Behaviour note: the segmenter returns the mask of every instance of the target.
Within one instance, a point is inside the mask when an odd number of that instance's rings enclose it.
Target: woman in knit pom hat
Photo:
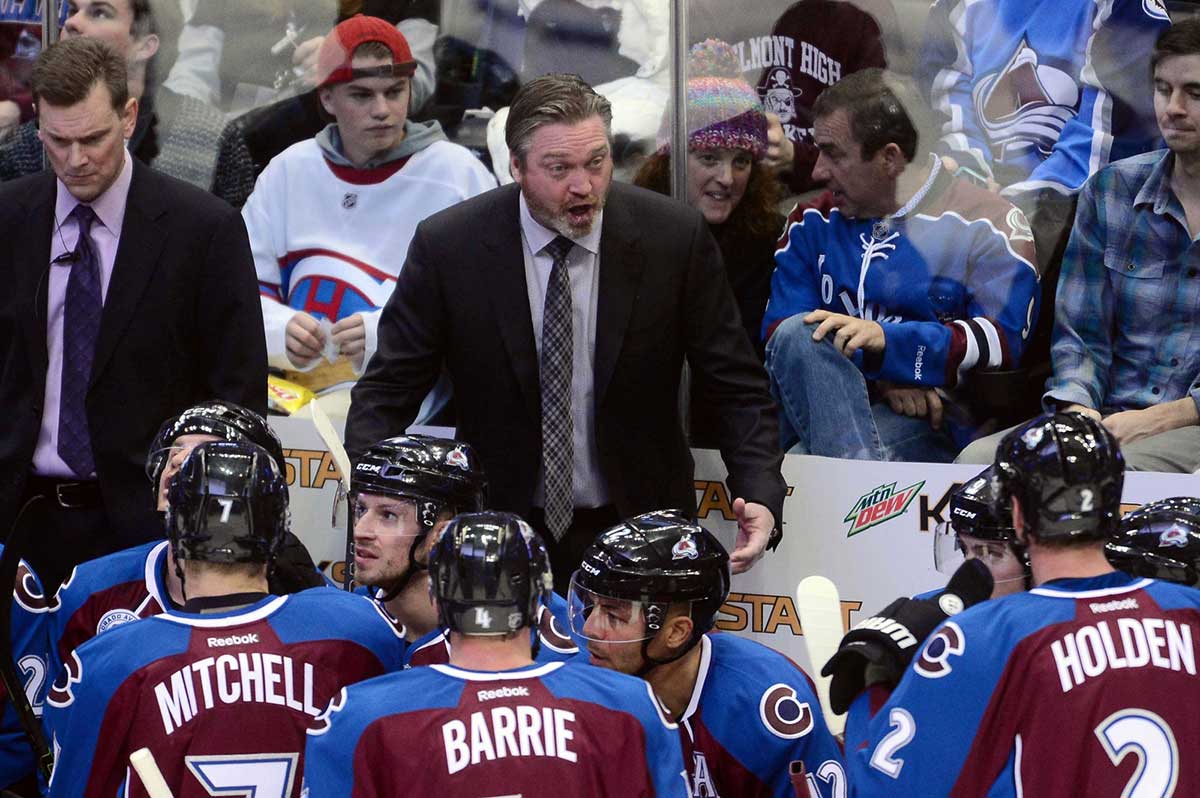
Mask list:
[[[689,55],[687,124],[689,133],[686,201],[704,215],[720,248],[746,334],[760,357],[764,356],[760,331],[774,266],[774,250],[785,220],[776,207],[781,195],[780,183],[761,162],[767,150],[767,119],[756,90],[740,78],[741,66],[735,50],[722,40],[710,39],[693,46]],[[666,117],[660,130],[658,149],[643,165],[633,180],[634,184],[668,195],[670,179],[670,120]],[[703,384],[693,383],[691,410],[693,444],[704,445],[719,421],[706,398]]]

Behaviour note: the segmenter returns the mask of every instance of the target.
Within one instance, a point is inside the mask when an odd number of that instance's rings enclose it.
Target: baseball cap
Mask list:
[[[396,77],[411,76],[416,71],[416,63],[405,37],[392,25],[380,18],[362,15],[356,15],[338,24],[324,40],[318,55],[318,88],[325,87],[365,77]],[[380,42],[392,52],[393,64],[364,69],[352,69],[352,56],[358,47],[369,42]]]

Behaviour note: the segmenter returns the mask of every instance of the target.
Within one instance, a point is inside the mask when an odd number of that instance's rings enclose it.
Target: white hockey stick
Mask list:
[[[809,576],[800,581],[796,590],[796,605],[812,670],[811,676],[815,683],[822,710],[829,728],[834,735],[841,735],[845,725],[845,715],[835,715],[830,706],[829,697],[830,678],[821,676],[820,670],[836,652],[845,633],[839,594],[833,582],[822,576]]]
[[[152,753],[148,748],[144,747],[137,750],[130,755],[129,760],[151,798],[173,798],[173,795],[156,763]]]
[[[345,490],[349,492],[350,484],[351,466],[349,458],[343,444],[326,413],[322,410],[315,398],[308,403],[313,423],[319,436],[330,452],[339,472],[339,476]]]

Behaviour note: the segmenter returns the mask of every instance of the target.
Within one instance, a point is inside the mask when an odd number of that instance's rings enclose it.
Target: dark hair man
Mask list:
[[[299,798],[305,729],[343,686],[399,668],[402,644],[391,624],[364,598],[328,588],[286,596],[270,596],[266,577],[288,528],[288,491],[281,472],[265,449],[249,443],[218,441],[199,444],[184,462],[169,489],[168,532],[173,558],[187,600],[182,610],[129,623],[98,636],[72,652],[49,695],[46,723],[59,753],[50,786],[51,796],[114,795],[125,785],[131,795],[146,794],[129,771],[129,754],[149,746],[173,795],[245,790],[254,794]]]
[[[334,700],[318,726],[309,732],[305,784],[308,794],[336,798],[364,795],[558,795],[597,798],[686,797],[680,774],[684,767],[674,725],[666,721],[648,688],[636,679],[579,665],[534,663],[529,640],[538,609],[550,590],[551,575],[547,552],[532,527],[510,513],[485,512],[460,515],[443,529],[430,555],[431,586],[441,625],[450,630],[450,662],[393,674],[347,689]]]
[[[849,74],[816,100],[814,136],[820,151],[813,178],[827,181],[830,192],[818,207],[795,208],[779,245],[763,330],[767,345],[767,369],[780,404],[782,444],[792,452],[854,459],[950,462],[982,422],[966,391],[975,371],[1016,366],[1037,313],[1039,292],[1032,237],[1021,211],[992,194],[948,173],[924,140],[920,98],[905,83],[875,68]]]
[[[526,515],[545,533],[560,591],[597,532],[626,516],[664,506],[695,507],[692,463],[678,415],[679,378],[685,359],[709,386],[725,421],[719,438],[741,531],[734,570],[750,568],[780,527],[784,492],[774,412],[763,373],[743,332],[715,242],[698,212],[648,191],[613,183],[609,103],[575,75],[551,74],[525,83],[511,105],[505,133],[515,182],[431,216],[418,226],[395,288],[379,320],[379,349],[354,389],[347,424],[347,448],[353,454],[411,424],[425,395],[445,366],[454,390],[458,436],[476,449],[489,476],[491,505]]]
[[[640,515],[602,533],[590,547],[572,581],[569,603],[573,633],[586,641],[592,664],[645,678],[675,724],[685,752],[686,776],[691,796],[737,795],[741,798],[792,798],[791,764],[803,761],[814,798],[845,795],[847,789],[840,751],[828,729],[810,680],[792,661],[763,645],[731,634],[709,634],[729,591],[728,554],[713,534],[674,510]]]
[[[1115,438],[1096,420],[1078,413],[1041,415],[1006,436],[996,454],[995,471],[1001,499],[1011,504],[1017,540],[1027,548],[1034,586],[1031,590],[978,604],[954,615],[932,631],[900,613],[872,620],[912,662],[889,698],[876,687],[858,695],[849,708],[846,743],[851,782],[861,796],[953,796],[964,798],[1000,795],[1052,798],[1076,793],[1086,783],[1089,794],[1191,795],[1200,789],[1200,761],[1189,755],[1200,732],[1200,719],[1192,709],[1200,696],[1195,640],[1200,639],[1200,591],[1112,570],[1104,546],[1117,529],[1125,466]],[[843,651],[855,644],[856,628],[843,642]],[[849,672],[835,668],[834,687]],[[1126,758],[1135,751],[1140,764],[1134,769]]]
[[[129,156],[124,145],[135,125],[137,102],[129,93],[125,61],[100,40],[80,37],[59,42],[41,54],[33,72],[41,137],[53,170],[0,184],[0,269],[11,281],[0,302],[0,404],[13,420],[0,440],[0,528],[7,528],[24,499],[43,496],[34,519],[40,531],[28,556],[49,591],[56,589],[73,564],[159,536],[157,517],[146,497],[141,461],[162,420],[205,398],[218,397],[265,413],[266,356],[261,337],[261,315],[245,228],[236,212],[207,193],[147,168]]]

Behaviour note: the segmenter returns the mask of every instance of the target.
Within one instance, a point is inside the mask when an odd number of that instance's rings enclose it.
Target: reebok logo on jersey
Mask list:
[[[529,689],[526,687],[511,687],[505,686],[498,689],[477,691],[477,700],[483,702],[501,698],[518,697],[529,697]]]
[[[242,645],[255,644],[259,643],[259,636],[255,633],[243,635],[235,635],[223,638],[217,638],[209,637],[206,642],[209,647],[226,647],[238,645]]]
[[[1137,610],[1139,606],[1135,598],[1120,599],[1102,603],[1089,603],[1089,608],[1092,612],[1097,614],[1122,610]]]

